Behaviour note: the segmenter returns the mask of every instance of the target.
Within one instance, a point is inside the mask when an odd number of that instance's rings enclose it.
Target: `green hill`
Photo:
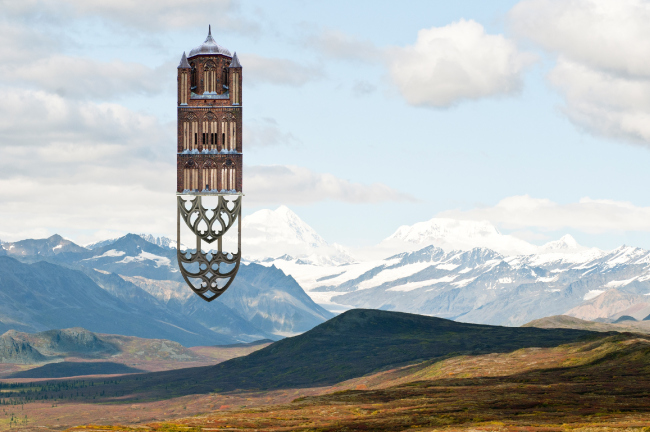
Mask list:
[[[192,368],[122,377],[108,384],[94,383],[93,391],[99,394],[126,396],[126,399],[158,399],[190,394],[252,389],[304,388],[329,385],[396,366],[416,363],[423,360],[440,359],[462,355],[509,352],[526,347],[551,347],[597,337],[602,334],[579,330],[502,327],[460,323],[444,319],[397,312],[358,309],[346,312],[301,335],[276,342],[245,357],[236,358],[214,366]],[[52,392],[49,397],[70,397],[62,390]],[[58,384],[49,387],[45,384],[44,388],[61,388]]]
[[[534,320],[521,327],[532,327],[550,329],[575,329],[602,332],[630,332],[646,334],[650,334],[650,321],[638,321],[624,320],[620,322],[612,323],[605,323],[592,321],[588,321],[573,317],[564,315],[557,315]]]
[[[318,326],[305,334],[279,341],[264,349],[243,357],[219,364],[206,371],[206,376],[219,390],[292,388],[329,385],[391,367],[437,358],[460,355],[510,352],[525,347],[551,347],[578,340],[591,336],[591,332],[579,330],[561,329],[515,328],[461,323],[444,319],[404,313],[375,310],[355,309],[340,315]]]

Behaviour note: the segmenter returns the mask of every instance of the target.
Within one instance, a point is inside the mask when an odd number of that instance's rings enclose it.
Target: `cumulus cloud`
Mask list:
[[[246,147],[252,149],[280,145],[295,145],[300,142],[292,133],[282,131],[274,118],[266,118],[248,120],[244,126],[243,137]]]
[[[584,64],[561,58],[559,58],[556,67],[549,73],[549,79],[565,96],[566,104],[564,111],[572,122],[591,132],[610,137],[629,139],[650,146],[650,80],[636,77],[626,77],[601,70],[590,68]]]
[[[517,4],[509,13],[509,21],[514,32],[520,36],[528,38],[550,51],[560,53],[591,68],[606,70],[629,76],[650,76],[650,64],[648,58],[650,51],[650,28],[647,24],[650,19],[650,4],[644,0],[524,0]]]
[[[525,0],[516,5],[509,14],[510,24],[516,34],[532,41],[557,56],[557,64],[549,74],[548,79],[566,98],[564,110],[571,121],[590,132],[606,136],[624,138],[650,145],[650,98],[650,28],[647,24],[650,19],[650,3],[640,0],[622,0],[613,2],[605,0]]]
[[[307,204],[321,201],[330,200],[359,204],[392,201],[416,201],[412,196],[395,190],[381,183],[376,183],[369,185],[351,182],[327,173],[315,173],[306,168],[295,166],[271,165],[269,166],[253,166],[245,167],[244,174],[244,186],[247,197],[247,202],[253,205],[286,204]]]
[[[242,54],[241,59],[244,70],[246,81],[252,84],[263,83],[267,83],[292,86],[301,86],[310,81],[321,77],[322,73],[320,69],[314,66],[307,66],[288,59],[274,58],[265,57],[254,54]]]
[[[462,100],[514,93],[520,89],[523,70],[535,59],[532,55],[518,50],[514,42],[501,35],[491,35],[486,33],[482,25],[472,20],[461,20],[446,26],[420,30],[415,45],[394,48],[388,52],[388,63],[392,80],[408,103],[416,106],[447,107]]]
[[[442,212],[437,216],[460,219],[481,220],[488,220],[507,229],[517,229],[534,228],[550,231],[570,228],[593,234],[609,232],[637,231],[650,232],[650,207],[640,207],[628,202],[610,200],[583,198],[574,203],[560,204],[547,199],[534,198],[527,195],[509,197],[502,200],[494,206],[481,208],[477,208],[466,211],[454,210]]]

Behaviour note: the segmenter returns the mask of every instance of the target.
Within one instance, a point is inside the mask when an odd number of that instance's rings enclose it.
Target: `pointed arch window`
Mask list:
[[[197,191],[199,188],[199,173],[198,166],[192,161],[188,161],[185,165],[183,171],[183,190]]]

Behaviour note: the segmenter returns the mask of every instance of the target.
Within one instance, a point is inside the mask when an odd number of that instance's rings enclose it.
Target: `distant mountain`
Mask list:
[[[531,254],[537,252],[537,247],[513,236],[501,234],[496,227],[486,221],[479,222],[475,221],[438,218],[434,218],[425,222],[420,222],[410,226],[402,226],[394,233],[378,245],[379,250],[398,252],[418,250],[426,246],[433,245],[446,250],[470,250],[478,247],[490,249],[505,255],[512,255]]]
[[[274,211],[268,210],[261,210],[246,217],[242,220],[242,247],[246,252],[246,260],[260,260],[288,255],[301,260],[307,263],[323,265],[337,265],[355,261],[352,255],[342,246],[328,243],[286,206],[281,206]]]
[[[468,322],[516,326],[542,317],[563,314],[612,288],[636,297],[625,308],[615,310],[641,319],[643,314],[650,315],[650,309],[644,310],[650,291],[650,252],[639,248],[623,247],[608,252],[580,247],[567,236],[562,241],[547,245],[541,254],[505,256],[486,248],[476,248],[469,251],[453,250],[449,252],[433,245],[413,252],[404,252],[382,260],[362,262],[341,266],[298,265],[295,261],[275,260],[263,264],[276,266],[295,277],[311,296],[329,309],[359,307],[425,314]]]
[[[45,257],[41,255],[16,255],[23,263],[7,258],[4,269],[0,260],[0,301],[4,295],[8,301],[0,305],[0,330],[34,331],[77,326],[99,332],[169,339],[189,346],[249,342],[261,339],[274,339],[303,332],[331,317],[331,313],[314,303],[295,281],[276,268],[268,268],[254,264],[241,266],[237,279],[226,295],[209,304],[200,299],[187,287],[178,270],[176,250],[150,243],[141,236],[130,234],[92,250],[78,247],[70,251]],[[33,251],[47,250],[55,236],[49,239],[29,240]],[[16,271],[23,272],[24,276],[12,277]],[[40,268],[47,269],[47,275],[37,272]],[[68,313],[61,314],[62,308],[70,308]],[[77,289],[67,289],[67,284],[73,284]],[[39,307],[24,307],[31,302]],[[98,319],[90,319],[95,310]],[[46,258],[49,263],[39,261]]]
[[[157,361],[196,361],[205,359],[179,344],[170,340],[138,338],[138,337],[95,333],[79,327],[32,333],[18,332],[12,329],[0,336],[0,363],[35,364],[60,361],[65,358],[73,357],[79,359],[111,359],[119,362],[125,355],[131,361],[138,360]]]
[[[149,243],[165,248],[176,248],[176,241],[172,240],[167,237],[162,236],[160,237],[156,237],[150,234],[141,233],[139,236]],[[85,248],[91,250],[101,248],[112,244],[119,240],[122,237],[115,237],[117,238],[108,239],[92,243],[85,245]]]
[[[176,241],[166,237],[155,237],[150,234],[142,234],[142,233],[138,235],[148,242],[154,244],[163,248],[169,248],[176,249]]]
[[[308,330],[334,316],[314,302],[293,279],[274,267],[266,267],[252,263],[242,266],[231,288],[214,302],[206,303],[191,292],[185,284],[172,281],[158,281],[142,278],[124,278],[140,286],[169,307],[179,311],[205,326],[223,334],[235,336],[234,332],[244,329],[246,333],[257,339],[270,338],[276,339],[280,336],[294,335]],[[227,325],[223,325],[225,320],[229,321]]]
[[[58,235],[54,235],[46,239],[33,240],[33,239],[23,240],[11,243],[4,243],[3,246],[8,256],[30,256],[49,257],[61,254],[71,253],[70,254],[87,252],[88,250]]]
[[[169,280],[182,280],[178,269],[176,250],[152,244],[140,236],[133,234],[129,234],[106,245],[94,248],[91,253],[72,257],[66,262],[74,262],[91,268],[129,276],[142,276],[150,279]]]
[[[22,340],[13,338],[11,334],[7,333],[0,336],[0,363],[27,364],[41,363],[48,359],[28,343]]]
[[[650,313],[650,299],[646,296],[622,291],[615,288],[604,290],[595,290],[589,291],[597,296],[591,298],[588,294],[585,301],[579,305],[565,312],[566,315],[586,320],[594,320],[600,318],[610,318],[614,321],[621,316],[626,315],[633,315],[638,316],[638,319],[642,319]]]
[[[95,332],[130,335],[148,338],[161,338],[173,340],[189,345],[202,345],[235,343],[240,340],[217,334],[204,327],[169,309],[132,283],[127,288],[131,293],[141,293],[135,297],[139,301],[128,301],[102,288],[83,272],[46,262],[24,264],[10,257],[0,257],[0,330],[5,331],[12,329],[31,332],[62,328],[83,327]],[[150,300],[141,301],[149,296]]]

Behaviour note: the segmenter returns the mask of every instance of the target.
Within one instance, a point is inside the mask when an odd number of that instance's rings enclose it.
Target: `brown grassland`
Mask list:
[[[622,333],[549,348],[527,348],[508,353],[449,357],[443,360],[425,362],[349,380],[334,386],[261,392],[236,392],[184,396],[167,400],[136,403],[118,400],[79,403],[75,401],[54,403],[41,402],[4,406],[0,418],[6,419],[10,409],[18,420],[26,418],[28,422],[12,422],[12,428],[24,430],[70,429],[77,432],[110,430],[171,432],[236,430],[257,431],[398,431],[415,429],[425,431],[573,431],[577,432],[650,431],[650,337],[638,334]],[[9,428],[6,420],[0,427]]]

